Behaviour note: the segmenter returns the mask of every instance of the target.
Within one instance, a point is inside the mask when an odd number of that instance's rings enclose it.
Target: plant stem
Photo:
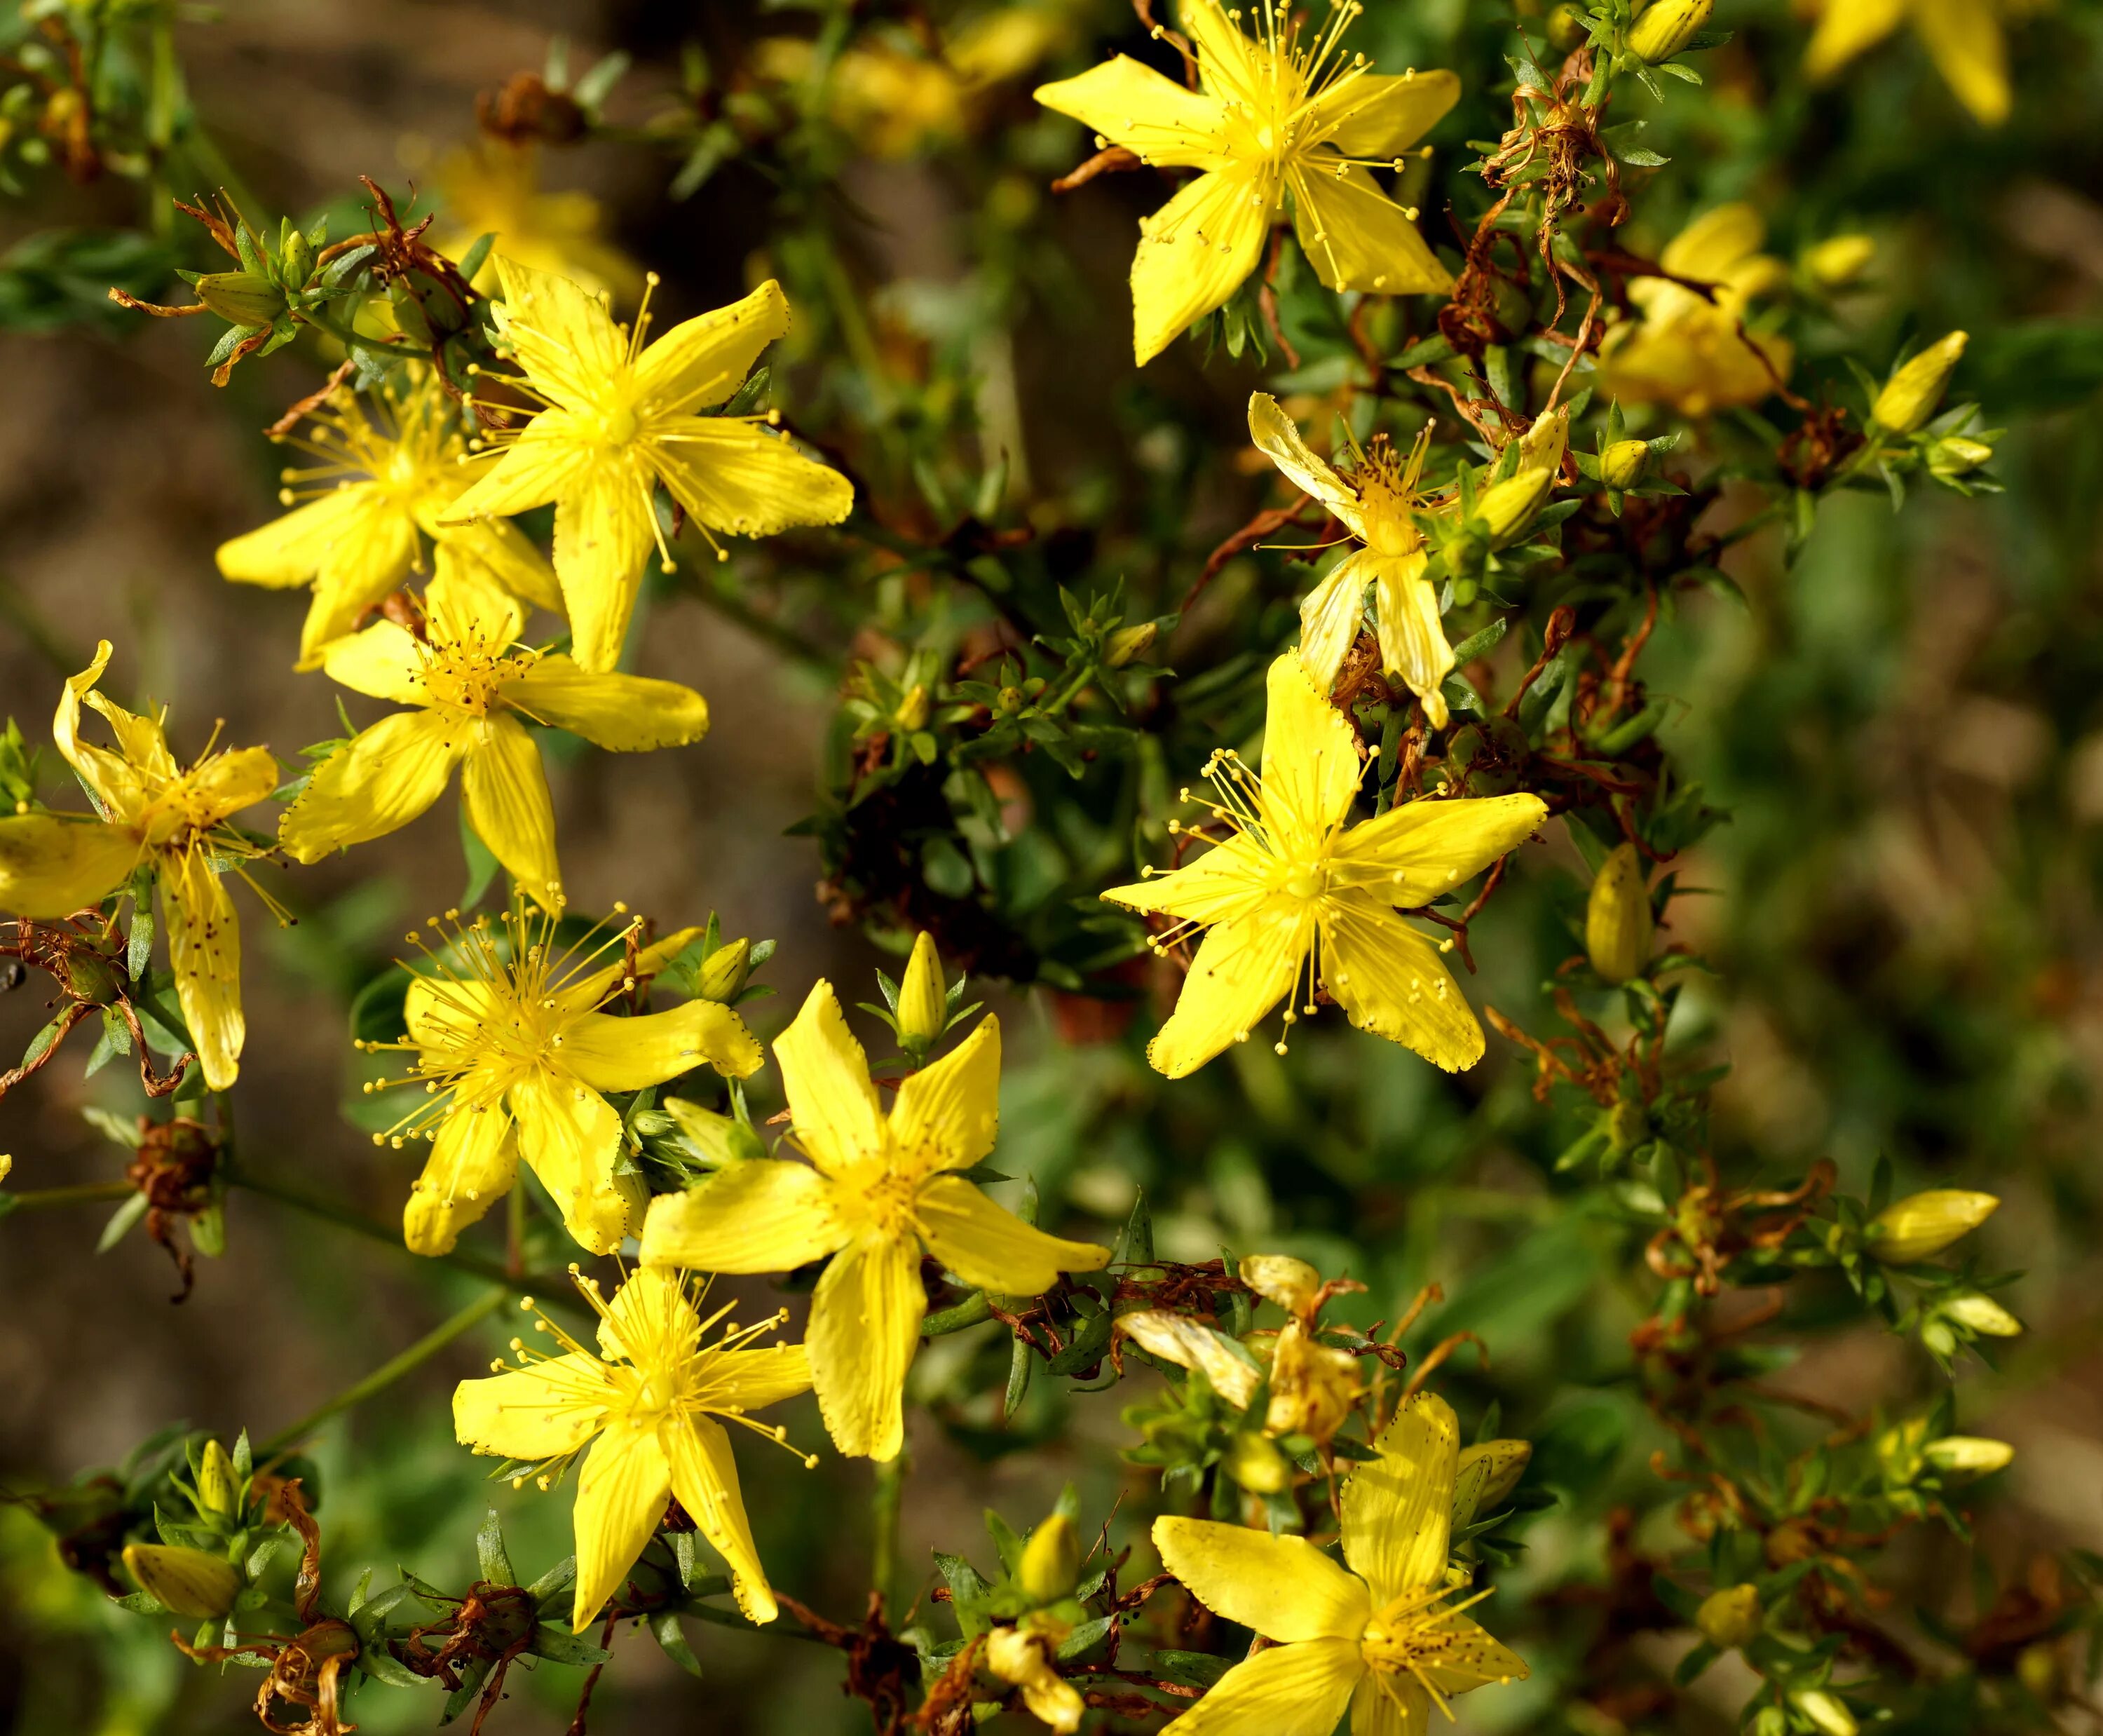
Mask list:
[[[136,1191],[131,1183],[125,1180],[39,1189],[0,1195],[6,1204],[0,1206],[0,1216],[12,1211],[28,1210],[122,1200]]]
[[[883,1596],[887,1607],[896,1608],[895,1596],[899,1548],[899,1529],[906,1459],[903,1448],[893,1458],[877,1464],[872,1502],[873,1532],[871,1585]]]
[[[992,1318],[989,1302],[984,1290],[977,1291],[954,1306],[925,1316],[922,1324],[922,1336],[930,1338],[947,1335]]]
[[[332,1397],[301,1421],[270,1437],[258,1449],[258,1458],[265,1462],[283,1454],[329,1418],[352,1408],[387,1388],[491,1315],[509,1298],[509,1289],[499,1286],[491,1289],[358,1382]]]

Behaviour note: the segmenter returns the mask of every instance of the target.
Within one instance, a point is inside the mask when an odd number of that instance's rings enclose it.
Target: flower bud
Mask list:
[[[1266,1495],[1281,1493],[1290,1485],[1292,1467],[1280,1449],[1265,1436],[1250,1431],[1236,1435],[1225,1457],[1225,1468],[1237,1484],[1253,1494]]]
[[[2038,1698],[2049,1703],[2057,1697],[2061,1680],[2061,1663],[2057,1646],[2051,1640],[2039,1640],[2024,1648],[2016,1658],[2016,1675],[2027,1689]]]
[[[666,1099],[661,1107],[705,1166],[716,1168],[766,1157],[766,1147],[751,1128],[733,1118],[713,1111],[688,1100],[676,1097]]]
[[[1950,435],[1936,441],[1930,447],[1927,456],[1929,470],[1935,476],[1948,479],[1966,474],[1988,462],[1994,456],[1994,448],[1988,443],[1967,437]]]
[[[1628,490],[1640,483],[1647,472],[1651,455],[1648,442],[1638,439],[1625,439],[1609,444],[1600,456],[1601,479],[1607,487],[1616,490]]]
[[[240,271],[204,274],[193,285],[201,302],[220,316],[234,325],[252,327],[269,326],[286,311],[287,303],[282,289],[268,277],[259,273]]]
[[[1874,240],[1866,234],[1853,234],[1834,236],[1810,247],[1803,256],[1806,274],[1820,287],[1832,291],[1845,287],[1859,279],[1874,260],[1876,250]]]
[[[133,1543],[122,1551],[125,1565],[140,1587],[176,1616],[204,1618],[223,1617],[229,1613],[244,1584],[241,1574],[229,1560],[192,1548]]]
[[[1528,1441],[1500,1438],[1472,1445],[1461,1451],[1457,1462],[1452,1525],[1462,1527],[1485,1513],[1495,1511],[1515,1489],[1530,1461],[1532,1449]]]
[[[1896,1266],[1914,1264],[1945,1249],[1984,1222],[2000,1204],[1997,1197],[1983,1192],[1941,1189],[1924,1191],[1893,1203],[1872,1219],[1865,1230],[1865,1243],[1870,1254],[1883,1263]]]
[[[1563,0],[1550,11],[1546,22],[1545,29],[1549,43],[1557,51],[1567,55],[1589,39],[1586,18],[1583,11],[1567,0]]]
[[[1793,1706],[1825,1736],[1857,1736],[1859,1726],[1852,1714],[1840,1699],[1824,1689],[1807,1689],[1792,1695]]]
[[[1109,668],[1123,668],[1151,649],[1158,637],[1158,627],[1155,621],[1149,621],[1118,630],[1110,634],[1105,643],[1103,661]]]
[[[1969,1478],[1985,1476],[2004,1468],[2014,1458],[2014,1449],[2010,1444],[1986,1438],[1951,1436],[1925,1444],[1921,1454],[1928,1465],[1945,1476]]]
[[[288,281],[304,286],[313,274],[315,256],[313,248],[304,233],[294,229],[283,243],[281,259]]]
[[[1069,1736],[1078,1729],[1086,1706],[1080,1692],[1052,1669],[1046,1638],[1026,1625],[994,1628],[987,1636],[985,1654],[987,1669],[996,1677],[1020,1687],[1029,1712],[1060,1736]]]
[[[740,937],[718,947],[703,960],[698,973],[699,998],[726,1004],[731,1003],[745,986],[750,970],[750,943],[749,938]]]
[[[915,682],[907,691],[901,699],[895,714],[895,722],[898,728],[909,733],[924,728],[930,713],[931,703],[925,684]]]
[[[202,1511],[214,1517],[229,1520],[238,1517],[240,1502],[238,1483],[228,1452],[216,1438],[207,1441],[201,1454],[197,1475],[198,1500]]]
[[[1585,937],[1588,955],[1594,971],[1608,984],[1619,985],[1638,975],[1649,959],[1654,941],[1654,923],[1649,895],[1638,854],[1632,844],[1625,841],[1611,852],[1591,888],[1586,913]]]
[[[900,986],[896,1013],[897,1033],[902,1046],[925,1051],[940,1038],[948,1022],[946,987],[940,956],[931,933],[924,929],[917,937]]]
[[[1024,1592],[1038,1603],[1050,1603],[1072,1595],[1082,1560],[1078,1533],[1071,1520],[1062,1513],[1054,1513],[1032,1532],[1024,1550],[1018,1575]]]
[[[1706,27],[1714,11],[1714,0],[1655,0],[1630,29],[1627,42],[1631,51],[1647,64],[1656,65],[1677,55]]]
[[[2023,1330],[2021,1322],[2009,1311],[1990,1297],[1978,1292],[1967,1292],[1945,1301],[1941,1306],[1942,1315],[1976,1334],[1996,1337],[2015,1337]]]
[[[1955,330],[1911,358],[1892,372],[1872,407],[1872,418],[1887,430],[1901,434],[1912,433],[1926,421],[1939,403],[1950,377],[1967,345],[1967,333]]]
[[[1763,1629],[1763,1609],[1758,1589],[1753,1584],[1746,1583],[1712,1592],[1701,1604],[1696,1613],[1695,1625],[1705,1640],[1722,1651],[1739,1648],[1749,1644]]]
[[[11,1173],[13,1161],[11,1155],[0,1152],[0,1182],[4,1182]]]

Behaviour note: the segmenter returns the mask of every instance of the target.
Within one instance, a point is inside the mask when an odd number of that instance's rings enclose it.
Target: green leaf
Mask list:
[[[505,1544],[500,1516],[494,1508],[489,1509],[476,1538],[479,1575],[483,1581],[495,1586],[510,1587],[518,1584]]]

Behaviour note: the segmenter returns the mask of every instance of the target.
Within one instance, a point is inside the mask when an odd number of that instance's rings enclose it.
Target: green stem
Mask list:
[[[829,1645],[831,1642],[800,1626],[780,1620],[763,1626],[751,1622],[736,1612],[705,1603],[696,1602],[681,1605],[678,1614],[716,1625],[767,1636],[797,1638],[811,1643]]]
[[[266,1462],[288,1451],[327,1420],[379,1393],[419,1366],[489,1315],[509,1298],[509,1289],[500,1286],[489,1291],[361,1380],[336,1395],[300,1422],[270,1437],[258,1449],[258,1458]]]
[[[884,1597],[887,1606],[895,1609],[896,1580],[898,1567],[900,1518],[903,1497],[906,1453],[902,1449],[891,1459],[877,1463],[872,1502],[873,1535],[871,1585]]]
[[[955,1305],[926,1316],[922,1323],[921,1336],[932,1338],[953,1333],[992,1318],[989,1302],[985,1292],[978,1291]]]
[[[131,1183],[125,1180],[0,1194],[0,1213],[122,1200],[136,1191]]]

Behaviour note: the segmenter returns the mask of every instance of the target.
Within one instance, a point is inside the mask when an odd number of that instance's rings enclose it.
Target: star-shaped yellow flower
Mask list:
[[[1194,45],[1201,88],[1193,91],[1127,56],[1034,92],[1039,104],[1078,119],[1154,167],[1203,171],[1143,225],[1132,270],[1136,359],[1143,366],[1189,326],[1224,305],[1257,265],[1265,236],[1289,201],[1296,237],[1321,282],[1332,290],[1391,294],[1447,292],[1453,280],[1414,228],[1413,216],[1384,193],[1369,168],[1391,165],[1454,105],[1460,82],[1449,71],[1378,75],[1340,47],[1344,30],[1363,7],[1353,0],[1336,7],[1310,42],[1287,7],[1265,3],[1256,12],[1260,33],[1252,39],[1216,0],[1183,0],[1180,21]]]
[[[431,244],[447,257],[458,260],[485,234],[493,234],[504,256],[532,269],[562,274],[590,293],[607,292],[629,305],[642,292],[645,275],[633,259],[602,237],[602,212],[599,200],[585,191],[546,191],[540,185],[540,146],[533,140],[517,144],[483,135],[473,144],[447,153],[436,164],[433,179],[443,226]],[[475,278],[476,287],[491,293],[497,287],[496,268],[486,261]]]
[[[723,1272],[782,1271],[832,1256],[815,1290],[807,1334],[815,1387],[828,1431],[841,1453],[881,1459],[894,1458],[903,1444],[903,1390],[927,1302],[919,1266],[923,1249],[965,1284],[1003,1293],[1041,1293],[1064,1271],[1097,1270],[1109,1260],[1107,1249],[1046,1235],[993,1202],[961,1174],[993,1148],[997,1126],[1000,1048],[998,1021],[990,1015],[950,1054],[903,1080],[888,1116],[883,1113],[863,1049],[848,1030],[832,986],[820,981],[776,1044],[795,1140],[811,1164],[760,1159],[731,1164],[694,1191],[653,1200],[642,1235],[642,1261]]]
[[[1474,1064],[1485,1048],[1481,1029],[1434,945],[1398,914],[1442,897],[1524,839],[1545,817],[1545,805],[1534,795],[1408,802],[1363,825],[1349,823],[1363,769],[1353,727],[1314,685],[1297,652],[1287,652],[1271,664],[1261,775],[1229,750],[1215,754],[1208,769],[1220,797],[1213,813],[1230,834],[1190,866],[1104,892],[1102,897],[1130,909],[1180,918],[1180,927],[1152,943],[1161,951],[1191,928],[1207,931],[1172,1013],[1148,1048],[1152,1065],[1171,1078],[1185,1075],[1250,1033],[1281,999],[1290,999],[1285,1023],[1314,1011],[1317,982],[1342,1005],[1354,1025],[1405,1045],[1451,1071]]]
[[[763,1052],[735,1011],[703,998],[665,1013],[620,1017],[598,1010],[611,999],[660,968],[700,932],[689,928],[628,956],[637,924],[562,947],[552,919],[531,916],[522,901],[493,930],[487,917],[432,920],[432,936],[412,935],[432,967],[411,980],[405,1005],[406,1041],[358,1043],[368,1052],[401,1051],[414,1057],[406,1078],[375,1081],[367,1090],[412,1084],[421,1088],[418,1106],[392,1131],[394,1146],[420,1137],[433,1142],[431,1156],[404,1209],[405,1243],[414,1253],[442,1255],[513,1186],[522,1156],[557,1202],[572,1235],[593,1253],[611,1253],[638,1224],[645,1195],[639,1185],[617,1173],[622,1120],[602,1093],[635,1091],[676,1078],[705,1062],[727,1076],[745,1078],[762,1065]]]
[[[1888,35],[1903,21],[1910,21],[1946,84],[1967,109],[1984,126],[1999,126],[2008,118],[2012,100],[2003,33],[1994,0],[1826,0],[1805,56],[1805,70],[1814,80],[1829,79],[1854,58]]]
[[[1658,263],[1670,274],[1714,286],[1714,300],[1668,278],[1637,277],[1628,287],[1641,317],[1609,329],[1599,362],[1603,390],[1623,403],[1663,403],[1691,418],[1763,401],[1789,376],[1794,348],[1785,336],[1741,332],[1752,298],[1786,281],[1787,269],[1778,260],[1760,252],[1765,226],[1752,207],[1735,203],[1716,207],[1689,224],[1661,252]]]
[[[504,342],[524,373],[521,385],[547,405],[516,435],[500,436],[497,465],[451,505],[451,521],[511,514],[553,500],[556,506],[554,557],[580,666],[608,670],[617,661],[645,567],[653,547],[664,553],[653,497],[659,481],[703,531],[759,537],[794,526],[839,523],[852,507],[852,487],[841,474],[802,455],[762,416],[710,416],[697,413],[731,398],[764,347],[788,331],[789,303],[772,280],[731,306],[679,323],[645,349],[647,306],[630,330],[615,323],[603,300],[567,279],[498,257],[505,299],[496,310]]]
[[[561,898],[552,803],[539,749],[525,725],[531,722],[564,728],[609,751],[642,751],[696,741],[708,729],[707,704],[696,691],[670,682],[584,670],[567,655],[544,655],[515,643],[522,619],[517,605],[501,595],[482,592],[469,603],[442,602],[427,619],[424,638],[387,619],[326,647],[322,665],[332,679],[355,691],[420,709],[386,717],[323,759],[279,823],[282,847],[302,863],[400,829],[433,805],[460,766],[462,799],[470,825],[525,892],[551,910]]]
[[[745,1347],[786,1318],[780,1314],[743,1328],[727,1323],[713,1343],[706,1337],[737,1305],[727,1302],[702,1320],[696,1311],[706,1288],[693,1297],[675,1275],[646,1270],[632,1275],[608,1302],[590,1278],[575,1280],[600,1316],[596,1353],[540,1314],[536,1324],[559,1344],[561,1354],[545,1355],[513,1341],[521,1366],[458,1386],[453,1401],[457,1438],[478,1452],[523,1462],[545,1489],[573,1456],[589,1447],[579,1472],[574,1520],[577,1569],[572,1625],[580,1632],[616,1591],[665,1518],[674,1497],[731,1569],[734,1595],[749,1620],[770,1622],[779,1613],[747,1521],[726,1419],[781,1443],[785,1431],[752,1422],[749,1413],[808,1390],[811,1370],[803,1346],[779,1343],[762,1350]]]
[[[1450,1716],[1449,1698],[1483,1685],[1526,1678],[1527,1666],[1464,1612],[1486,1596],[1448,1581],[1448,1561],[1458,1436],[1452,1410],[1435,1395],[1419,1394],[1404,1404],[1378,1442],[1379,1458],[1356,1465],[1341,1489],[1341,1547],[1348,1570],[1308,1540],[1189,1518],[1158,1518],[1152,1533],[1165,1565],[1206,1608],[1276,1643],[1229,1670],[1193,1708],[1167,1725],[1162,1736],[1328,1736],[1349,1708],[1353,1736],[1425,1736],[1434,1707]]]
[[[302,633],[298,668],[317,667],[325,644],[352,631],[363,614],[426,564],[425,543],[432,542],[430,603],[461,588],[500,592],[558,613],[562,600],[553,572],[527,537],[501,519],[447,527],[440,514],[489,465],[474,457],[449,402],[428,374],[402,392],[384,389],[364,401],[340,387],[313,415],[310,433],[286,438],[317,462],[282,472],[286,515],[220,546],[216,558],[223,577],[280,589],[312,584],[314,596]]]
[[[240,1000],[240,948],[237,914],[220,874],[225,867],[247,879],[242,863],[265,851],[225,825],[232,815],[268,797],[279,781],[277,763],[265,747],[210,752],[187,770],[177,765],[166,743],[163,717],[133,714],[93,690],[113,652],[104,640],[88,669],[68,680],[54,718],[53,739],[100,809],[99,818],[41,812],[0,817],[0,908],[23,917],[54,919],[97,903],[122,886],[142,862],[154,869],[180,1005],[208,1086],[223,1091],[234,1084],[246,1031]],[[113,753],[79,738],[82,699],[109,723],[118,746]]]

